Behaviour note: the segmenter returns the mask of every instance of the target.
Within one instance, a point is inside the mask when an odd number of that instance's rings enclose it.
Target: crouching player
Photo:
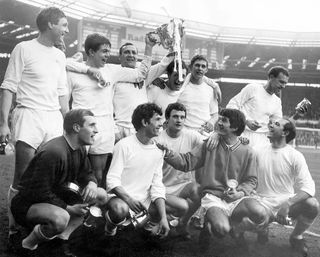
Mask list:
[[[132,121],[137,133],[120,140],[115,146],[114,153],[110,168],[107,177],[107,189],[111,199],[107,203],[106,221],[105,232],[107,236],[114,236],[117,232],[118,226],[123,224],[131,214],[138,213],[145,211],[149,212],[151,220],[157,223],[151,230],[162,237],[168,236],[169,228],[165,207],[165,188],[162,182],[162,176],[163,154],[157,147],[153,140],[159,133],[162,126],[162,112],[160,107],[152,103],[140,104],[134,111],[132,117]]]
[[[258,149],[257,153],[258,169],[257,169],[259,185],[257,190],[261,203],[265,206],[269,213],[270,221],[275,220],[281,224],[287,224],[290,219],[297,221],[295,227],[291,234],[289,241],[292,248],[306,256],[308,251],[306,243],[303,237],[303,233],[309,228],[319,212],[319,204],[315,197],[315,184],[311,176],[305,159],[303,155],[287,143],[295,138],[296,134],[295,124],[290,120],[285,118],[276,118],[269,121],[267,137],[272,142]],[[267,229],[258,233],[258,242],[265,243],[268,241],[268,231]]]
[[[201,205],[205,210],[205,216],[206,224],[200,235],[199,244],[201,250],[207,249],[210,244],[210,239],[211,235],[222,237],[232,232],[240,246],[245,246],[244,238],[237,235],[243,235],[242,232],[253,227],[263,227],[267,222],[267,213],[263,206],[255,199],[249,196],[253,193],[257,185],[256,164],[256,159],[253,151],[250,146],[242,144],[238,137],[243,131],[245,127],[245,119],[244,115],[241,111],[233,109],[224,109],[220,111],[218,121],[216,126],[219,137],[218,146],[211,151],[208,151],[204,142],[188,153],[176,153],[159,145],[159,147],[166,150],[165,161],[177,169],[184,171],[192,170],[203,167],[200,182]],[[230,180],[235,180],[238,184],[231,188],[228,182]]]
[[[65,131],[65,135],[53,139],[47,143],[40,149],[32,160],[23,176],[19,185],[19,193],[13,198],[11,209],[15,219],[19,224],[32,230],[30,234],[22,240],[22,249],[26,251],[36,249],[39,243],[51,240],[65,231],[68,227],[68,223],[74,218],[84,216],[88,209],[88,204],[98,200],[102,205],[106,199],[106,193],[102,188],[98,188],[86,152],[85,145],[91,145],[94,141],[94,137],[97,132],[95,118],[91,111],[83,109],[77,109],[67,113],[65,117],[63,126]],[[68,205],[58,194],[56,190],[70,182],[76,183],[83,188],[82,193],[83,203]]]

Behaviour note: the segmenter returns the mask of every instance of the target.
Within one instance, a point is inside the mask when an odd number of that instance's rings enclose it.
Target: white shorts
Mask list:
[[[257,195],[253,197],[269,211],[270,211],[275,217],[280,208],[283,203],[288,201],[292,196],[284,195],[280,195],[276,197],[265,197]]]
[[[42,144],[56,137],[63,135],[63,118],[61,113],[59,110],[55,111],[45,111],[22,107],[17,107],[13,110],[12,117],[12,138],[14,142],[21,141],[26,143],[35,149],[36,149]]]
[[[151,204],[151,202],[152,202],[150,197],[145,198],[147,199],[141,201],[141,202],[145,207],[148,210]],[[119,198],[118,197],[118,196],[114,194],[110,193],[108,193],[107,196],[107,202],[111,199],[115,197]],[[133,212],[130,208],[129,211],[129,212],[131,216],[135,214],[134,211]]]
[[[215,207],[219,208],[224,211],[227,216],[230,218],[234,210],[243,199],[247,198],[248,197],[244,197],[233,202],[229,203],[214,195],[209,193],[206,193],[204,197],[201,200],[201,205],[207,212],[211,207]]]
[[[132,127],[133,128],[124,127],[120,125],[116,125],[116,130],[117,128],[116,134],[117,132],[120,136],[119,138],[121,139],[127,137],[136,133],[136,130]]]
[[[113,151],[115,139],[115,130],[114,132],[115,127],[113,117],[112,115],[106,115],[102,116],[95,116],[97,123],[97,128],[98,132],[95,136],[95,140],[93,144],[89,147],[88,153],[91,154],[98,154],[96,155],[103,154],[112,153]]]
[[[166,193],[167,195],[171,195],[178,196],[179,197],[181,192],[182,192],[185,187],[191,183],[193,183],[193,181],[184,181],[186,182],[175,185],[167,187],[166,188]]]
[[[246,129],[245,129],[243,133],[240,135],[243,137],[245,137],[249,139],[249,144],[253,149],[258,148],[261,146],[262,146],[266,145],[270,143],[270,141],[267,136],[267,132],[263,133],[253,132],[255,131],[250,131]]]

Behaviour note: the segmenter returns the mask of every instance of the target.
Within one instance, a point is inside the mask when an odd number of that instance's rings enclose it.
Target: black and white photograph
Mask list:
[[[320,252],[320,24],[319,18],[320,2],[316,0],[95,0],[0,0],[0,257],[283,257],[318,257]]]

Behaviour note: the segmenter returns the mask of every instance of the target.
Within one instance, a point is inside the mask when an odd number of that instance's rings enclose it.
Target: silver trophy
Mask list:
[[[183,82],[182,71],[181,49],[182,45],[182,39],[184,35],[184,33],[183,20],[174,18],[168,24],[164,24],[162,25],[153,32],[148,33],[148,36],[150,40],[155,42],[167,49],[175,53],[174,64],[174,71],[177,72],[178,70],[179,77],[179,82]],[[177,68],[178,65],[178,69]]]
[[[302,98],[304,99],[300,102],[299,102],[295,108],[295,110],[302,114],[306,114],[310,108],[311,106],[311,102],[306,98]]]
[[[15,150],[14,144],[10,142],[9,141],[7,138],[3,141],[5,142],[0,142],[0,155],[10,155],[14,154]]]
[[[231,191],[235,190],[236,189],[238,185],[238,181],[234,179],[229,179],[227,182],[227,184],[228,188],[226,189],[224,193],[227,194]]]
[[[132,216],[131,221],[132,225],[136,228],[137,227],[142,227],[148,220],[148,212],[145,210],[143,210],[143,211]]]
[[[88,213],[83,223],[83,225],[87,227],[91,227],[96,225],[96,222],[97,218],[102,217],[102,212],[100,208],[95,206],[91,206],[88,211]]]

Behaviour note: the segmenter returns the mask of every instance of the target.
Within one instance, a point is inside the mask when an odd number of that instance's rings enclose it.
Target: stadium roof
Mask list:
[[[152,30],[169,21],[173,16],[177,16],[185,20],[184,24],[186,29],[186,34],[200,38],[212,39],[218,42],[227,43],[234,43],[296,47],[320,47],[320,31],[301,32],[303,27],[297,27],[298,32],[266,29],[258,29],[258,17],[262,17],[266,24],[278,24],[277,16],[283,20],[287,14],[292,15],[292,19],[284,21],[290,25],[297,21],[302,24],[305,18],[303,17],[312,17],[312,12],[319,4],[313,0],[304,0],[303,5],[311,7],[307,13],[300,9],[299,16],[295,16],[296,12],[291,11],[297,1],[281,1],[269,0],[267,5],[261,1],[243,0],[239,1],[235,0],[202,0],[192,1],[192,6],[189,1],[183,0],[168,1],[164,0],[158,1],[128,0],[32,0],[15,0],[41,8],[48,6],[56,6],[62,9],[70,17],[77,19],[89,18],[103,21],[148,28]],[[224,22],[214,20],[216,16],[220,17],[221,15],[225,15],[224,23],[234,26],[227,26],[221,25]],[[149,6],[157,7],[165,14],[153,13]],[[227,18],[236,17],[240,14],[240,17],[236,23],[230,23]],[[241,24],[243,20],[248,20],[245,26],[251,25],[252,28],[240,28]],[[253,8],[258,6],[255,2],[259,3],[260,8],[257,14]],[[306,29],[313,30],[317,29],[310,25]],[[168,12],[169,7],[175,7],[175,10]],[[162,4],[166,4],[166,6],[159,7]],[[215,21],[218,25],[211,24]],[[172,11],[175,15],[169,15]],[[311,2],[306,5],[305,2]],[[227,4],[233,4],[228,7]],[[272,25],[268,28],[274,28]],[[200,5],[202,9],[198,9]],[[148,12],[142,10],[149,10]]]

